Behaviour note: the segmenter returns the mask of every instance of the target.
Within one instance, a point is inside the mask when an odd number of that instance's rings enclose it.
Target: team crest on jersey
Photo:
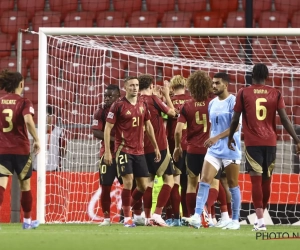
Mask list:
[[[29,108],[30,113],[34,114],[35,112],[34,113],[34,108],[32,107]]]
[[[94,126],[98,126],[98,120],[94,119],[93,122],[92,126],[93,125]]]
[[[144,113],[144,107],[139,107],[141,115],[142,114]]]
[[[113,119],[114,115],[114,113],[110,112],[109,111],[107,118],[112,119]]]
[[[131,115],[131,112],[128,110],[126,113],[126,115]]]

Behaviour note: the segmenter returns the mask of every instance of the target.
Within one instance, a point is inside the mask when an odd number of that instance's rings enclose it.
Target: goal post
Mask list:
[[[38,157],[37,188],[37,218],[41,223],[56,222],[93,222],[100,218],[97,200],[101,191],[97,190],[98,182],[97,163],[99,159],[99,141],[93,138],[91,131],[92,114],[103,99],[103,90],[107,84],[118,84],[122,90],[122,80],[126,75],[146,73],[153,75],[155,84],[159,85],[176,74],[187,76],[195,70],[200,69],[208,72],[210,76],[219,71],[225,71],[230,74],[232,83],[229,90],[234,94],[245,85],[245,74],[252,70],[252,65],[246,63],[245,44],[250,42],[245,37],[251,37],[252,56],[249,58],[253,63],[262,62],[268,65],[270,72],[269,84],[283,91],[286,97],[289,117],[294,118],[294,124],[299,124],[300,106],[296,98],[300,93],[300,57],[300,28],[188,28],[39,28],[39,52],[38,131],[41,147]],[[292,150],[294,146],[289,136],[278,125],[279,133],[278,154],[273,189],[277,193],[270,198],[269,214],[272,219],[270,223],[279,224],[293,224],[299,221],[300,198],[299,175],[294,174]],[[69,135],[67,145],[67,154],[64,158],[62,171],[57,173],[46,173],[46,153],[47,149],[46,126],[46,107],[49,103],[57,108],[64,128]],[[253,208],[251,204],[251,187],[248,175],[244,175],[244,167],[241,167],[240,183],[243,201],[241,218],[245,221],[252,221]],[[120,206],[119,185],[112,191],[116,196],[113,200],[117,211]],[[295,219],[286,219],[289,215]]]

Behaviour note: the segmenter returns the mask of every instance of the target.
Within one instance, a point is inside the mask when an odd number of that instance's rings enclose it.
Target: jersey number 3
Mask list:
[[[7,121],[8,125],[8,127],[3,128],[3,132],[8,132],[12,131],[13,127],[12,119],[13,117],[13,111],[10,109],[5,109],[1,112],[6,115],[5,120]]]
[[[268,101],[264,98],[258,98],[256,101],[256,118],[260,121],[264,120],[266,118],[267,114],[267,108],[261,104]]]

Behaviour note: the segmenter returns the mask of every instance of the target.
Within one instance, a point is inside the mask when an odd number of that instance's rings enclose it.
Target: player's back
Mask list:
[[[206,152],[206,148],[204,147],[204,143],[209,137],[210,125],[209,121],[208,108],[209,103],[212,99],[210,98],[204,101],[200,102],[193,99],[186,101],[182,108],[180,115],[184,117],[187,124],[187,153],[203,154],[207,153]],[[178,121],[182,121],[182,117],[180,117]]]
[[[246,146],[256,145],[269,146],[276,146],[276,141],[277,137],[276,130],[276,111],[285,107],[283,99],[281,93],[276,89],[272,87],[264,85],[259,84],[255,84],[240,90],[237,97],[237,108],[235,108],[235,111],[239,112],[239,106],[241,106],[240,108],[243,112],[243,119],[244,139]]]
[[[29,113],[34,114],[34,111],[31,102],[27,99],[20,96],[16,94],[10,93],[0,98],[0,142],[0,154],[29,154],[30,150],[30,146],[28,138],[28,135],[24,119],[24,115]]]

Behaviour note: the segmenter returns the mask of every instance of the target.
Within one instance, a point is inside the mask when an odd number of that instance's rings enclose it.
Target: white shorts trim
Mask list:
[[[211,155],[207,154],[206,153],[204,160],[205,160],[215,167],[218,172],[223,165],[225,169],[228,165],[229,165],[233,163],[239,165],[241,162],[241,160],[233,160],[217,158]]]

